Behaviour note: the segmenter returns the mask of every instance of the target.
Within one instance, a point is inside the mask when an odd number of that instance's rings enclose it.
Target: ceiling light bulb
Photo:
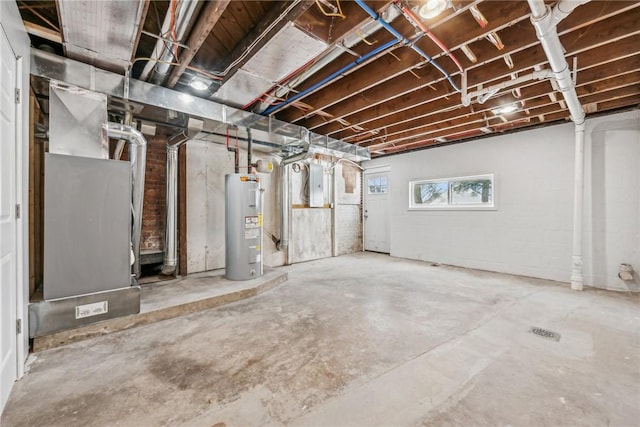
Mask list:
[[[426,19],[430,19],[435,17],[441,13],[447,8],[448,4],[447,0],[428,0],[420,7],[419,12],[420,17]]]
[[[199,91],[203,91],[207,89],[208,89],[209,85],[207,83],[200,79],[193,79],[190,83],[189,85],[194,89]]]
[[[513,104],[509,104],[495,109],[492,109],[492,112],[496,115],[512,113],[518,110],[517,106]]]

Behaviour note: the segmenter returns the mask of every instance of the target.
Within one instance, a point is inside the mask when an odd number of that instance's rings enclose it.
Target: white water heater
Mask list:
[[[227,174],[225,180],[225,277],[230,280],[245,280],[257,278],[261,275],[262,252],[261,248],[262,236],[262,212],[259,176],[250,174]]]

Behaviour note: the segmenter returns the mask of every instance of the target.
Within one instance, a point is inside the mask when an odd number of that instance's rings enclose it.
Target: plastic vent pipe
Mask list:
[[[429,63],[433,65],[449,82],[456,92],[460,92],[460,88],[454,83],[450,75],[442,68],[428,55],[407,39],[392,26],[384,20],[362,0],[355,0],[356,3],[368,14],[375,20],[381,24],[387,31],[397,38],[398,42],[402,43],[412,49],[421,56]]]
[[[131,164],[132,172],[132,199],[133,221],[131,233],[132,235],[132,242],[135,259],[134,261],[133,272],[136,278],[140,278],[140,253],[141,231],[146,161],[146,149],[147,143],[142,133],[133,127],[117,123],[109,123],[106,124],[107,134],[110,138],[125,140],[129,142],[129,160]]]
[[[584,130],[585,114],[578,98],[571,75],[557,31],[557,24],[567,16],[577,7],[589,0],[562,0],[552,9],[545,5],[544,0],[528,0],[531,11],[531,21],[535,28],[537,36],[544,50],[554,77],[565,100],[570,113],[571,119],[575,124],[574,193],[573,220],[573,244],[571,278],[571,289],[576,290],[583,290],[582,252],[583,218],[584,165]]]

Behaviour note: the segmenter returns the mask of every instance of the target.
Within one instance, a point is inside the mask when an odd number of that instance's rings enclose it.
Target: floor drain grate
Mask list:
[[[529,331],[530,332],[536,335],[546,339],[558,342],[560,341],[561,335],[557,332],[551,331],[543,328],[535,327],[531,327]]]

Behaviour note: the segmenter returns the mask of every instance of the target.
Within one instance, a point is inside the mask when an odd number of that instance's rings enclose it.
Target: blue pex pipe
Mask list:
[[[266,109],[261,115],[268,115],[283,107],[312,92],[325,85],[351,69],[372,57],[400,43],[400,40],[393,40],[371,51],[345,66],[339,70],[333,73],[319,82],[289,98],[281,103],[272,106]]]
[[[460,88],[454,83],[450,75],[429,56],[407,39],[388,23],[385,21],[362,0],[355,0],[356,3],[368,14],[375,20],[382,25],[382,26],[402,43],[406,45],[412,49],[425,59],[428,63],[432,64],[449,82],[456,92],[461,92]]]

